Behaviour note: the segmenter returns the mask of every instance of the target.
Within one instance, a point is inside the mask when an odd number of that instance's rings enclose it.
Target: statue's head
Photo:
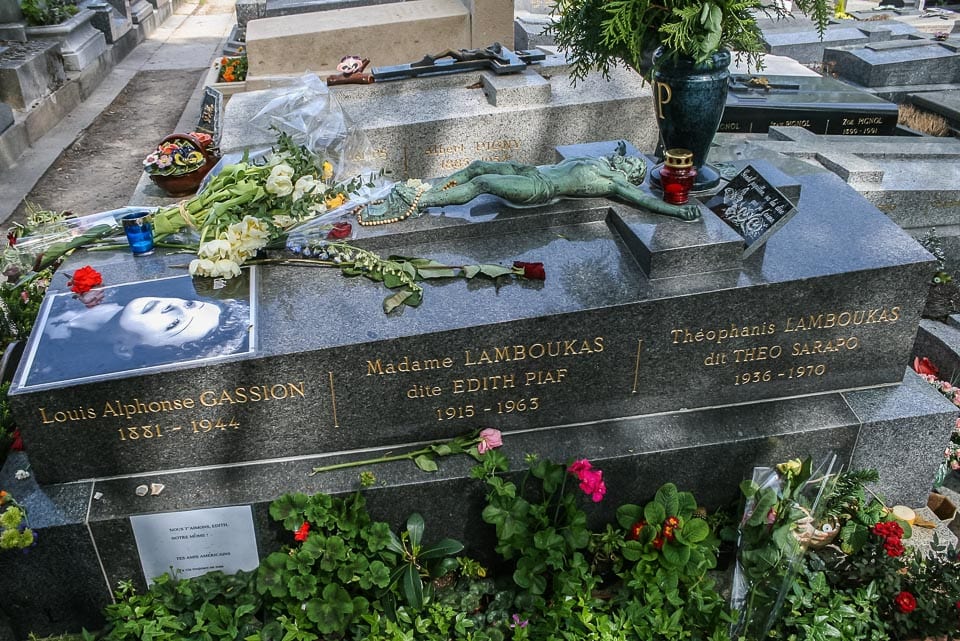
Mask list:
[[[642,157],[638,157],[626,156],[621,144],[616,153],[606,157],[612,170],[622,173],[631,184],[640,186],[643,182],[645,176],[646,164]]]

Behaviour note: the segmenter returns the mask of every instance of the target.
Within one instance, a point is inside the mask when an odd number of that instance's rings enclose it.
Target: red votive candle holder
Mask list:
[[[687,203],[689,194],[694,182],[697,172],[693,165],[693,154],[689,149],[675,148],[665,151],[665,162],[660,171],[660,178],[663,191],[663,200],[669,204],[682,205]]]

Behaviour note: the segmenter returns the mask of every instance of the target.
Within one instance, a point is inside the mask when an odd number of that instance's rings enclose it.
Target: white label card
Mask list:
[[[189,578],[218,570],[230,575],[240,570],[252,570],[258,568],[259,562],[251,506],[236,506],[136,516],[130,518],[147,584],[152,584],[155,577],[172,572],[179,578]]]

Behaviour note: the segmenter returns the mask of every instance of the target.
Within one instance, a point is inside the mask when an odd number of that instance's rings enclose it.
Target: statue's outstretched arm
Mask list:
[[[701,214],[697,204],[677,205],[668,204],[655,196],[631,185],[614,182],[613,196],[628,203],[650,211],[656,213],[686,221],[696,220]]]

